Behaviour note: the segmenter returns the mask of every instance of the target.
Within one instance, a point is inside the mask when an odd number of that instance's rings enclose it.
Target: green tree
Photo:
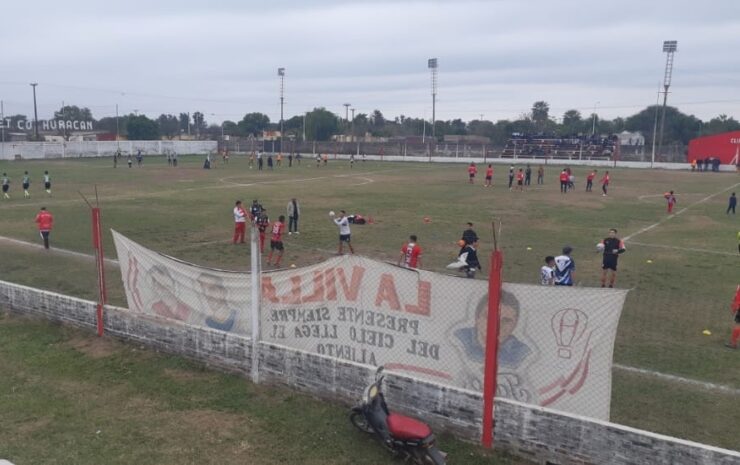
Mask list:
[[[674,107],[669,106],[666,108],[665,125],[663,139],[663,145],[666,146],[673,143],[678,143],[687,144],[689,140],[696,137],[700,133],[702,124],[700,120],[692,115],[686,115]],[[660,132],[660,120],[662,112],[662,106],[653,105],[644,109],[638,113],[627,118],[624,122],[624,127],[630,131],[639,131],[644,135],[647,141],[651,141],[653,136],[653,130],[655,122],[656,110],[658,113],[658,135]]]
[[[156,121],[150,119],[144,115],[129,115],[127,123],[127,132],[129,140],[159,140],[159,127]]]
[[[726,114],[721,114],[704,124],[701,129],[701,135],[711,135],[726,132],[740,130],[740,123],[732,117],[728,117]]]
[[[268,116],[262,113],[256,112],[245,114],[245,116],[237,124],[242,135],[251,135],[256,136],[266,129],[270,127],[270,120]]]
[[[161,114],[157,119],[157,123],[159,127],[159,133],[164,136],[171,140],[175,136],[179,133],[179,126],[180,124],[178,119],[176,116],[169,114]]]
[[[563,114],[562,123],[562,135],[569,135],[581,133],[583,129],[583,120],[580,112],[576,109],[572,109],[567,111]]]
[[[225,135],[236,135],[238,132],[238,128],[237,123],[234,122],[229,120],[227,120],[223,122],[223,130]]]
[[[532,109],[531,118],[535,125],[539,130],[544,130],[546,125],[549,120],[549,104],[544,101],[538,101],[533,104]]]
[[[306,135],[309,140],[325,141],[329,139],[338,132],[339,122],[336,115],[322,107],[319,107],[310,112],[306,116]]]
[[[199,136],[207,128],[207,124],[204,117],[203,113],[197,111],[192,114],[193,125],[195,129],[196,135]]]
[[[54,112],[54,119],[58,120],[81,121],[94,121],[91,111],[86,107],[80,107],[73,105],[65,105],[59,110]],[[57,131],[58,134],[63,136],[68,140],[73,130],[64,128]]]
[[[189,130],[190,121],[190,117],[189,113],[180,113],[179,116],[179,128],[181,132],[187,133]]]

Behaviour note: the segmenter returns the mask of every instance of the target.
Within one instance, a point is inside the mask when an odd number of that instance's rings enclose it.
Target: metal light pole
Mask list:
[[[596,114],[596,110],[597,106],[600,102],[598,101],[594,103],[594,104],[592,116],[592,136],[596,135],[595,134]]]
[[[120,142],[119,121],[119,109],[118,104],[115,105],[116,111],[116,138],[118,149],[120,149]]]
[[[5,128],[4,107],[4,103],[1,99],[0,102],[0,131],[1,137],[0,142],[4,143],[5,141]]]
[[[437,86],[438,64],[437,58],[432,58],[428,60],[428,67],[431,72],[431,79],[432,101],[432,138],[436,143],[435,132],[436,103]]]
[[[661,119],[660,132],[658,143],[658,155],[660,155],[662,146],[667,100],[668,91],[671,83],[673,66],[674,54],[677,50],[677,41],[674,40],[670,41],[664,41],[663,46],[663,50],[666,54],[666,61],[663,84],[664,90],[664,94]]]
[[[285,68],[280,67],[282,68],[278,68],[278,75],[280,79],[280,151],[282,154],[283,148],[282,144],[283,140],[283,120],[284,94],[284,90]]]
[[[37,104],[36,93],[36,87],[39,83],[30,83],[33,89],[34,114],[34,128],[35,140],[37,141],[39,140],[38,127]]]
[[[659,84],[659,88],[657,93],[655,109],[654,125],[653,132],[652,142],[651,159],[651,167],[652,169],[655,161],[656,147],[658,120],[660,96],[661,92],[660,87],[660,82]]]
[[[351,108],[350,110],[352,115],[351,126],[351,141],[355,142],[354,141],[354,130],[355,112],[355,108]]]

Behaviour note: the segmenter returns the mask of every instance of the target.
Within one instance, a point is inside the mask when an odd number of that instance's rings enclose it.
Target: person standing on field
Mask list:
[[[243,207],[241,200],[237,200],[234,207],[233,212],[235,224],[235,228],[233,238],[233,244],[241,243],[245,243],[245,237],[247,213]]]
[[[537,177],[537,184],[539,185],[544,183],[544,169],[542,165],[541,164],[538,168]]]
[[[421,256],[422,252],[421,247],[417,244],[417,235],[409,235],[409,241],[402,246],[398,264],[407,268],[416,269],[421,267]]]
[[[333,217],[333,212],[331,213],[332,217],[332,221],[339,227],[339,237],[338,254],[341,255],[343,254],[343,244],[346,242],[351,254],[355,254],[351,242],[351,232],[348,219],[344,210],[340,210],[340,215],[338,219]]]
[[[274,266],[279,266],[281,260],[284,252],[284,245],[282,239],[285,227],[284,223],[286,218],[282,215],[280,215],[277,221],[273,223],[271,231],[271,249],[268,257],[267,264],[271,265],[272,258],[275,251],[277,251],[277,257]]]
[[[508,179],[508,186],[509,190],[512,190],[513,181],[515,176],[515,167],[511,164],[509,168]]]
[[[44,184],[45,190],[48,196],[51,196],[51,180],[48,171],[44,171]]]
[[[602,265],[601,286],[602,288],[606,286],[608,272],[611,270],[611,275],[608,287],[613,288],[616,279],[619,254],[620,255],[625,252],[626,248],[624,242],[617,237],[617,230],[613,228],[609,230],[608,237],[604,239],[600,242],[600,249],[603,245],[603,258]]]
[[[555,258],[555,266],[554,270],[555,274],[555,286],[573,286],[575,278],[575,263],[571,256],[573,248],[569,246],[565,246],[562,250],[562,254],[556,257]]]
[[[260,212],[256,218],[255,222],[257,226],[259,234],[260,253],[264,253],[266,231],[270,224],[266,209],[260,206]]]
[[[563,193],[567,193],[568,189],[569,180],[569,176],[566,170],[567,169],[563,169],[560,174],[559,176],[560,184],[560,192]]]
[[[37,223],[38,229],[43,240],[44,246],[45,249],[49,249],[49,238],[53,225],[53,217],[51,213],[45,209],[47,208],[42,206],[40,210],[36,216],[35,221]]]
[[[738,342],[740,339],[740,285],[738,285],[736,289],[736,293],[734,297],[733,301],[731,305],[731,310],[734,316],[734,325],[731,336],[730,342],[725,346],[731,349],[738,349]]]
[[[526,186],[530,186],[531,184],[531,178],[532,170],[530,164],[527,164],[526,167],[525,172],[524,185]]]
[[[593,182],[597,174],[597,169],[593,169],[587,176],[586,192],[592,192]]]
[[[737,197],[735,192],[733,192],[729,198],[728,202],[728,206],[726,212],[728,216],[731,211],[733,215],[736,214]]]
[[[677,201],[677,200],[672,189],[665,197],[667,202],[667,211],[668,215],[673,213],[673,209]]]
[[[26,198],[30,198],[31,196],[29,191],[30,185],[30,177],[27,170],[26,172],[25,170],[22,180],[22,185],[24,192],[24,197]]]
[[[475,165],[475,163],[471,162],[468,168],[469,179],[469,183],[474,185],[474,179],[477,172],[477,168]]]
[[[287,212],[289,221],[288,230],[290,236],[294,232],[299,235],[298,226],[298,222],[300,214],[300,206],[297,201],[296,198],[292,198],[289,202],[287,206]]]
[[[7,175],[6,173],[3,173],[1,182],[2,186],[2,190],[4,199],[10,200],[9,190],[10,184],[10,180]]]
[[[492,169],[492,164],[488,164],[488,166],[486,170],[485,181],[485,187],[490,187],[492,186],[492,182],[494,171],[493,167]]]
[[[610,178],[609,171],[606,171],[604,175],[601,180],[602,188],[602,196],[607,196],[608,194],[608,187],[610,182]]]

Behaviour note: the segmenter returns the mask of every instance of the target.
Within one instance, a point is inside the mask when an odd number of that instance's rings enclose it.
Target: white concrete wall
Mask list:
[[[123,155],[134,154],[140,149],[145,156],[158,155],[173,151],[181,155],[190,154],[205,154],[217,150],[217,141],[182,141],[178,140],[166,141],[158,141],[69,141],[64,143],[46,142],[10,142],[0,143],[0,160],[15,160],[19,155],[21,159],[46,159],[92,157],[110,157],[120,148]]]

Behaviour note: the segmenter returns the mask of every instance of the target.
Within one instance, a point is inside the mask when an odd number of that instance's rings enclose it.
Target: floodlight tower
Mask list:
[[[280,152],[284,151],[282,145],[283,139],[283,124],[284,116],[283,118],[284,96],[284,86],[285,72],[285,68],[281,67],[278,70],[278,75],[280,79]]]
[[[432,137],[436,142],[435,135],[435,127],[436,105],[437,84],[438,84],[437,78],[438,74],[438,62],[437,58],[429,58],[428,61],[428,67],[431,72],[431,79],[432,101]]]
[[[34,114],[34,129],[35,139],[33,140],[39,141],[38,124],[37,102],[36,97],[36,88],[38,84],[38,83],[33,82],[35,83],[30,83],[31,88],[32,86],[33,92]]]
[[[665,119],[667,102],[668,91],[671,83],[674,57],[674,54],[677,50],[677,41],[674,40],[670,41],[664,41],[663,46],[663,50],[666,54],[666,61],[663,85],[664,90],[660,130],[658,142],[658,153],[660,156],[660,152],[662,145]]]

